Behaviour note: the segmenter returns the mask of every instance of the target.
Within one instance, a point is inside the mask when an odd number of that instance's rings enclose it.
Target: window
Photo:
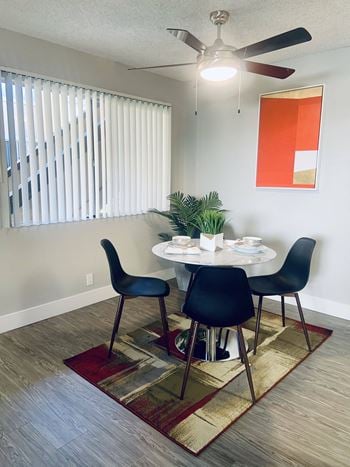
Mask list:
[[[170,190],[170,156],[171,110],[169,106],[108,93],[2,71],[1,75],[0,98],[0,134],[2,165],[2,182],[7,184],[9,225],[14,227],[139,214],[147,212],[149,208],[168,209],[166,197]]]

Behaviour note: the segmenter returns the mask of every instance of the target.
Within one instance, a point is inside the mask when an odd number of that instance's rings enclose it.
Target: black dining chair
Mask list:
[[[183,380],[180,398],[183,399],[185,394],[196,337],[198,330],[200,324],[210,327],[220,328],[236,326],[239,349],[244,362],[253,403],[255,403],[255,393],[248,359],[241,325],[254,316],[254,307],[246,274],[241,268],[204,266],[199,268],[196,273],[186,301],[183,307],[183,312],[191,318],[191,324],[188,343],[188,347],[186,353],[187,360]]]
[[[111,242],[104,238],[100,243],[104,249],[108,260],[112,285],[115,291],[120,295],[119,302],[116,312],[114,324],[109,348],[108,357],[112,355],[112,350],[115,338],[117,334],[123,310],[124,304],[126,298],[147,297],[154,297],[158,298],[164,336],[165,336],[166,348],[169,355],[168,327],[165,302],[164,297],[168,296],[170,291],[169,285],[163,279],[145,277],[133,276],[126,273],[122,267],[116,250]]]
[[[268,296],[281,295],[281,303],[282,325],[285,326],[285,296],[293,296],[295,297],[306,342],[309,352],[312,350],[302,308],[298,292],[306,286],[309,276],[311,260],[316,241],[310,238],[302,237],[297,240],[290,249],[283,265],[280,270],[273,274],[251,277],[248,279],[251,291],[255,295],[259,297],[255,334],[254,347],[254,354],[256,354],[262,310],[263,297]]]

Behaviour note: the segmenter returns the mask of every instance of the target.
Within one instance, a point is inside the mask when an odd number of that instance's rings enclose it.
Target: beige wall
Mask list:
[[[275,247],[279,254],[276,261],[254,272],[267,272],[278,267],[291,243],[301,236],[311,236],[317,240],[310,283],[304,292],[309,296],[308,306],[350,318],[350,303],[348,291],[348,269],[350,261],[350,249],[348,245],[350,233],[349,201],[350,197],[350,93],[349,89],[350,75],[350,48],[345,48],[287,61],[284,65],[296,68],[296,73],[285,81],[259,77],[255,78],[247,73],[242,76],[243,91],[240,115],[237,115],[237,91],[234,83],[219,86],[201,85],[199,92],[200,97],[198,118],[193,117],[192,111],[188,111],[188,123],[197,142],[197,148],[193,151],[193,140],[187,139],[189,147],[186,159],[194,176],[194,191],[201,193],[214,189],[218,190],[224,202],[224,206],[231,211],[228,216],[235,236],[248,235],[260,235],[268,243]],[[315,191],[255,189],[255,180],[259,100],[259,93],[325,83],[319,166],[319,189]],[[189,96],[193,91],[189,85]]]
[[[126,268],[137,275],[153,272],[170,266],[158,260],[150,253],[151,246],[157,242],[157,231],[165,229],[160,227],[156,216],[144,215],[124,218],[51,225],[19,229],[0,229],[0,316],[90,290],[85,284],[86,273],[94,272],[94,289],[103,286],[109,282],[105,258],[99,243],[100,239],[107,237],[117,245]],[[128,72],[126,67],[108,60],[8,31],[0,29],[0,65],[70,81],[130,94],[142,97],[169,102],[173,105],[172,154],[172,189],[182,188],[183,172],[183,151],[181,135],[182,131],[183,83],[146,72]]]

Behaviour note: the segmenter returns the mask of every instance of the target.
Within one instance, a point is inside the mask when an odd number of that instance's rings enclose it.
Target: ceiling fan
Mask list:
[[[198,71],[202,78],[212,81],[223,81],[231,78],[236,74],[237,70],[245,71],[265,76],[284,79],[294,73],[295,69],[249,61],[245,60],[251,57],[263,54],[312,40],[310,33],[304,28],[300,27],[280,34],[239,49],[224,43],[221,37],[221,27],[229,20],[229,13],[224,10],[217,10],[210,13],[210,20],[217,28],[217,37],[213,45],[207,46],[194,36],[188,30],[167,28],[168,32],[198,52],[197,58],[196,62],[143,67],[129,68],[129,70],[142,70],[183,66],[192,65],[197,65]]]

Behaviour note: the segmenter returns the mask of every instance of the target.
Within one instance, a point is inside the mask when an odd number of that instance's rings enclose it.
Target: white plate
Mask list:
[[[168,243],[168,247],[169,246],[177,248],[185,249],[194,247],[195,246],[197,245],[193,242],[191,242],[185,245],[179,245],[171,241]]]
[[[234,249],[235,251],[242,254],[256,254],[261,253],[264,251],[264,247],[262,246],[255,247],[247,246],[238,246],[238,245],[234,247]]]

